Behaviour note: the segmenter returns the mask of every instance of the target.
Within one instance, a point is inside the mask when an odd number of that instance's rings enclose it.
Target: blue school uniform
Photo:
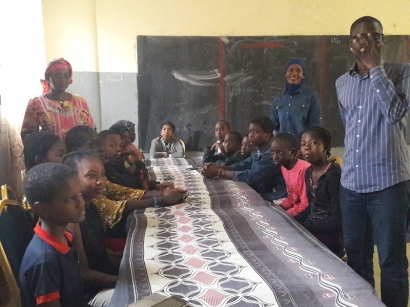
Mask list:
[[[71,233],[66,232],[65,235],[69,245],[63,243],[43,229],[42,230],[40,221],[34,229],[35,234],[26,251],[21,264],[19,278],[22,302],[22,306],[29,307],[33,307],[43,303],[50,302],[59,299],[61,307],[82,306],[86,306],[84,299],[83,286],[79,266],[75,255],[75,251],[71,244],[73,237]]]
[[[230,165],[234,171],[234,180],[244,182],[250,186],[267,200],[271,201],[275,199],[286,197],[286,185],[281,172],[280,167],[273,162],[270,147],[271,141],[261,149],[252,152],[251,156],[241,162]]]

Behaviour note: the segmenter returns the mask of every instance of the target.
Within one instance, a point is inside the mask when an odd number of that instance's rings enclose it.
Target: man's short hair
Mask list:
[[[362,17],[361,17],[352,23],[350,30],[351,31],[359,24],[363,23],[368,24],[375,23],[379,24],[382,30],[383,30],[383,27],[380,21],[377,19],[373,17],[369,16],[364,16]]]

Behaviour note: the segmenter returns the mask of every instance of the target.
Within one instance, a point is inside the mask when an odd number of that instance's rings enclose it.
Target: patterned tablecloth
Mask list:
[[[174,181],[176,186],[188,189],[190,194],[185,203],[171,207],[136,211],[128,217],[128,235],[126,247],[121,264],[119,277],[110,307],[124,307],[157,291],[168,296],[174,295],[182,297],[193,306],[342,306],[384,306],[375,295],[372,287],[281,210],[273,207],[245,184],[228,180],[204,179],[197,170],[189,170],[190,164],[197,161],[181,159],[160,159],[151,161],[152,169],[158,181]]]

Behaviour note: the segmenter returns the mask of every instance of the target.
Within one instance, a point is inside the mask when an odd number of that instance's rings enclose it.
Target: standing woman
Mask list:
[[[287,63],[285,76],[286,82],[285,91],[274,98],[273,103],[271,117],[274,127],[273,134],[282,133],[290,133],[299,139],[301,133],[307,128],[320,125],[320,105],[318,93],[313,91],[303,84],[305,77],[306,66],[304,60],[295,58],[297,59],[292,59]]]
[[[169,121],[165,121],[161,126],[160,137],[153,139],[151,143],[150,152],[150,158],[160,158],[169,157],[171,154],[173,158],[180,158],[185,156],[185,147],[182,141],[174,136],[175,129],[175,125]]]
[[[27,135],[37,132],[41,129],[44,132],[54,133],[64,140],[67,131],[72,128],[79,125],[84,125],[94,127],[94,122],[89,111],[87,103],[83,97],[71,94],[65,91],[72,82],[72,68],[69,62],[61,58],[49,63],[45,72],[45,80],[41,80],[43,85],[43,95],[29,100],[22,125],[21,134],[23,141]]]

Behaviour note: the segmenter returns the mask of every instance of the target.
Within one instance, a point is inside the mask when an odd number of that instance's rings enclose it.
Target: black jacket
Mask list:
[[[313,190],[311,182],[312,166],[307,169],[305,175],[305,179],[309,204],[308,208],[304,212],[297,216],[297,220],[301,222],[303,226],[313,234],[329,234],[342,232],[342,221],[339,195],[341,171],[340,165],[332,161],[330,166],[326,172],[319,179],[314,190]]]
[[[240,151],[235,152],[233,155],[229,156],[219,155],[215,155],[215,151],[208,149],[205,153],[203,157],[203,163],[213,162],[217,164],[219,166],[229,166],[235,163],[240,162],[245,158],[242,156]]]

